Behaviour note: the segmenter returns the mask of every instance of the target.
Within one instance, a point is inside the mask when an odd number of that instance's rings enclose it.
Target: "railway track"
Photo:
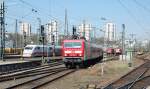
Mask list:
[[[39,75],[48,73],[57,71],[61,69],[64,69],[66,67],[61,67],[57,68],[53,68],[47,69],[42,70],[44,69],[41,70],[29,72],[16,74],[14,75],[4,76],[0,77],[0,82],[9,81],[10,80],[14,80],[22,78],[26,78],[27,77]]]
[[[144,88],[150,85],[150,66],[144,66],[146,67],[144,72],[138,77],[133,81],[117,89],[146,89]]]
[[[10,86],[6,87],[6,89],[36,89],[41,87],[46,84],[50,83],[67,75],[74,72],[76,70],[69,70],[65,68],[63,69],[56,70],[52,72],[52,70],[50,73],[46,73],[40,76],[32,78],[32,79],[25,81],[27,80],[22,80],[22,82],[17,84],[14,84]]]
[[[0,88],[3,89],[37,89],[37,88],[42,86],[48,83],[50,83],[58,79],[71,73],[75,71],[76,70],[70,70],[65,67],[64,66],[62,62],[56,62],[58,63],[53,63],[49,65],[39,66],[41,67],[36,68],[28,69],[20,71],[9,73],[4,74],[0,75]]]
[[[127,74],[121,77],[119,80],[115,81],[104,88],[105,89],[130,89],[130,87],[132,87],[138,80],[150,75],[150,61],[148,61],[146,62],[137,68],[133,70]]]
[[[47,73],[50,71],[56,70],[60,68],[60,67],[64,68],[66,67],[62,67],[62,63],[53,63],[53,66],[52,64],[50,65],[41,66],[37,68],[30,69],[16,72],[5,74],[0,76],[0,82],[11,80],[16,79],[27,77],[31,76],[36,75]]]
[[[146,86],[147,88],[150,84],[150,76],[145,76],[147,77],[144,77],[140,79],[139,80],[134,82],[135,83],[132,83],[128,89],[146,89]]]
[[[37,66],[25,68],[15,70],[3,72],[0,72],[0,77],[2,75],[6,75],[12,73],[23,71],[30,70],[31,69],[40,68],[48,66],[52,66],[51,67],[63,64],[63,62],[61,61],[52,61],[52,62],[45,65]]]

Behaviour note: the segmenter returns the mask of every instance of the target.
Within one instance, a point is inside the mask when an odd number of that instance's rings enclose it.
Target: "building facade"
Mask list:
[[[30,24],[26,22],[21,22],[20,27],[21,33],[23,36],[23,41],[22,41],[24,48],[27,44],[31,44],[32,40],[31,39],[31,24]]]
[[[57,21],[53,21],[49,23],[48,22],[46,29],[47,27],[46,34],[47,42],[51,44],[55,43],[56,45],[58,42],[58,34],[59,36],[58,32],[58,28]]]
[[[90,40],[92,33],[91,35],[92,25],[90,24],[82,24],[77,28],[79,29],[78,32],[80,36],[81,37],[85,37],[86,40]]]
[[[105,40],[107,41],[111,41],[109,42],[113,41],[116,41],[116,25],[113,23],[106,23],[105,30]]]
[[[22,34],[26,34],[26,36],[31,36],[31,24],[24,22],[22,22],[20,26],[21,32]]]

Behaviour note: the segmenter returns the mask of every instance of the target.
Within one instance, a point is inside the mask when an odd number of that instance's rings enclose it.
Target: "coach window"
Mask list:
[[[49,50],[52,50],[52,47],[49,47]]]
[[[38,50],[40,50],[40,47],[37,47]]]
[[[44,47],[45,52],[47,49],[47,47]]]
[[[50,48],[49,46],[49,51],[52,52],[53,51],[51,46]]]

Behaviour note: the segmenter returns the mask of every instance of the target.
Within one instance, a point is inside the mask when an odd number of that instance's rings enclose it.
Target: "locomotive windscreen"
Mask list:
[[[65,48],[81,48],[81,42],[65,42],[64,45]]]
[[[32,50],[33,47],[25,47],[25,50]]]

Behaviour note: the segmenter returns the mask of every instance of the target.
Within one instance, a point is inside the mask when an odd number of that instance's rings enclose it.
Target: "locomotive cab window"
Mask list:
[[[81,46],[81,42],[65,42],[64,45],[64,47],[69,48],[80,48]]]
[[[33,47],[25,47],[25,50],[32,50]]]

